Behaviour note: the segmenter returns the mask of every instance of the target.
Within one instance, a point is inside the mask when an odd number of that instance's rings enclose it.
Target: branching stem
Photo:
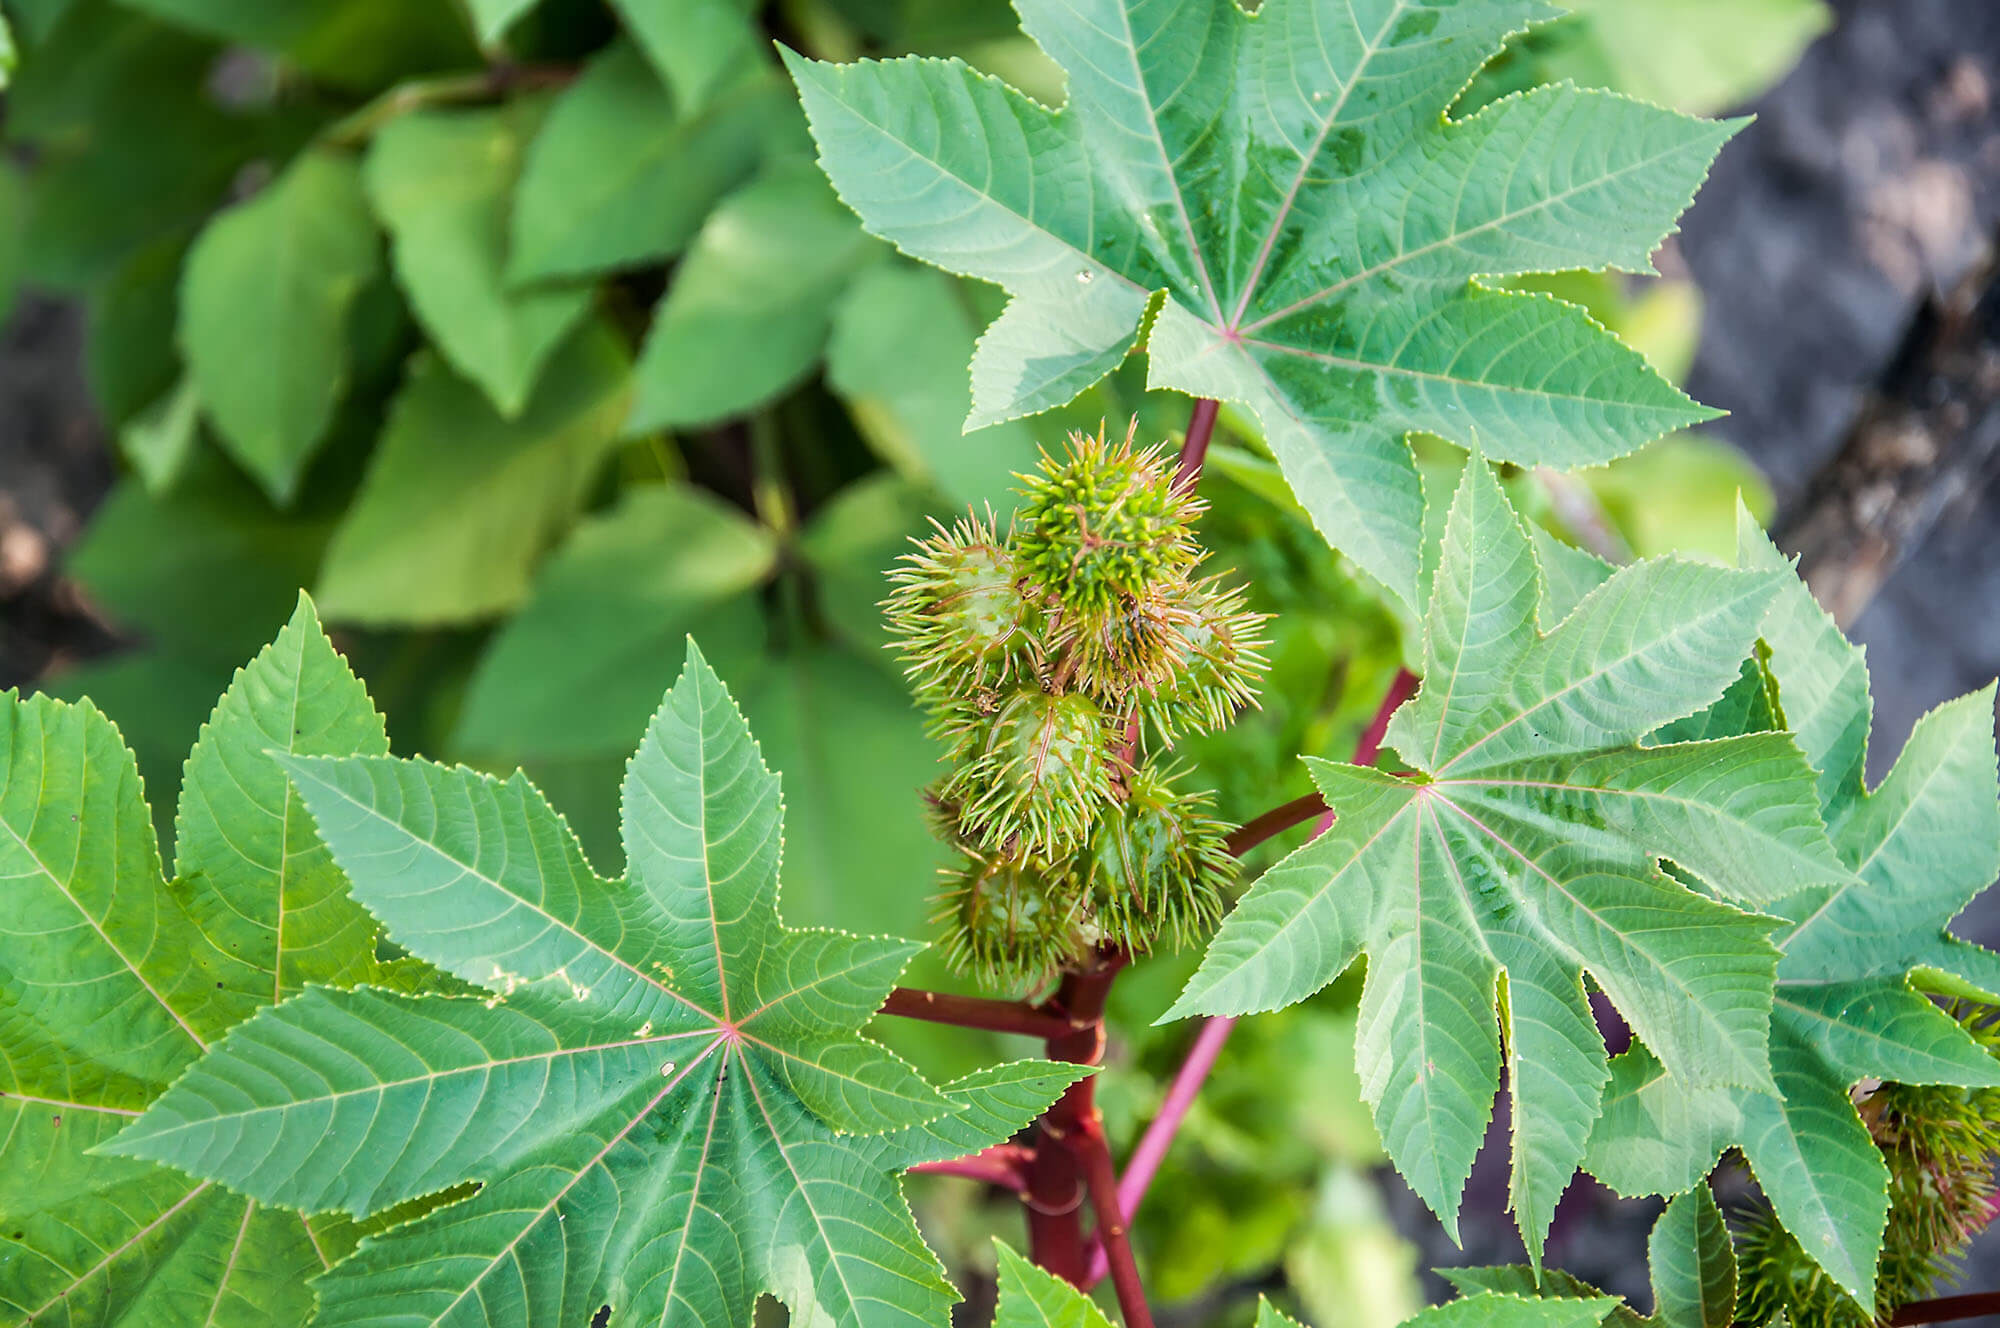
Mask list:
[[[947,1160],[922,1163],[910,1168],[911,1173],[953,1176],[975,1180],[1009,1189],[1019,1194],[1027,1192],[1027,1167],[1032,1160],[1032,1150],[1012,1142],[994,1145],[971,1155]]]
[[[1948,1322],[2000,1313],[2000,1290],[1928,1299],[1909,1303],[1897,1310],[1889,1321],[1893,1325],[1911,1325]]]
[[[1219,403],[1216,399],[1200,398],[1195,402],[1177,464],[1175,483],[1177,488],[1191,490],[1198,484],[1219,411]]]
[[[1085,1123],[1078,1146],[1083,1176],[1096,1216],[1097,1249],[1106,1260],[1126,1328],[1152,1328],[1152,1319],[1130,1242],[1126,1213],[1109,1148],[1102,1129],[1101,1115],[1094,1113]]]
[[[1314,792],[1263,813],[1230,834],[1225,841],[1228,852],[1238,857],[1286,830],[1327,813],[1329,809],[1322,796]]]
[[[935,992],[926,990],[898,987],[892,991],[879,1012],[950,1025],[1023,1035],[1046,1040],[1075,1033],[1076,1027],[1068,1020],[1043,1008],[1021,1002]]]
[[[1214,1016],[1205,1021],[1167,1093],[1160,1109],[1134,1150],[1116,1194],[1123,1213],[1134,1214],[1237,1022],[1232,1016]],[[1285,830],[1318,816],[1323,818],[1314,835],[1331,825],[1331,813],[1320,794],[1313,794],[1275,808],[1242,827],[1227,841],[1231,852],[1237,856]],[[1418,679],[1408,669],[1399,669],[1353,751],[1352,764],[1372,765],[1379,756],[1384,735],[1393,714],[1414,692]],[[1116,1268],[1102,1244],[1092,1251],[1086,1285],[1093,1285]]]
[[[1072,1084],[1039,1120],[1026,1196],[1031,1258],[1038,1266],[1080,1287],[1089,1272],[1089,1247],[1084,1234],[1081,1210],[1085,1197],[1085,1181],[1079,1149],[1097,1117],[1094,1076]],[[1048,1059],[1088,1065],[1101,1063],[1105,1034],[1102,1017],[1112,982],[1129,960],[1121,950],[1098,953],[1088,966],[1068,972],[1045,1007],[1066,1017],[1069,1031],[1044,1043]]]

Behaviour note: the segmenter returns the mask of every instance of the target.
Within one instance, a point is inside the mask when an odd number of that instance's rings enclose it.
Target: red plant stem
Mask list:
[[[1200,398],[1195,402],[1177,464],[1175,482],[1177,488],[1192,490],[1198,483],[1219,411],[1219,403],[1216,399]]]
[[[1116,1197],[1121,1213],[1135,1213],[1237,1021],[1233,1016],[1214,1016],[1205,1021],[1166,1095],[1159,1112],[1148,1127],[1129,1160],[1123,1177],[1117,1182]],[[1103,1241],[1092,1252],[1089,1281],[1094,1284],[1116,1268]]]
[[[1912,1325],[1944,1322],[2000,1313],[2000,1290],[1923,1300],[1909,1303],[1895,1311],[1889,1322],[1893,1325]]]
[[[1090,1268],[1081,1212],[1085,1196],[1080,1151],[1099,1118],[1094,1099],[1094,1076],[1071,1085],[1040,1119],[1025,1195],[1031,1260],[1041,1268],[1076,1285],[1082,1285]],[[1049,1006],[1064,1015],[1070,1031],[1045,1042],[1048,1059],[1090,1065],[1101,1062],[1104,1045],[1103,1009],[1114,978],[1128,960],[1123,951],[1101,953],[1089,967],[1067,972]]]
[[[975,1180],[1009,1189],[1022,1194],[1027,1192],[1026,1168],[1032,1159],[1032,1150],[1017,1144],[1003,1143],[994,1145],[973,1154],[953,1159],[922,1163],[908,1169],[913,1173],[952,1176]]]
[[[1358,766],[1372,766],[1378,758],[1387,728],[1395,712],[1414,692],[1419,680],[1408,668],[1399,668],[1374,716],[1358,741],[1351,758],[1351,763]]]
[[[1084,1178],[1096,1216],[1097,1253],[1106,1259],[1126,1328],[1152,1328],[1152,1319],[1130,1242],[1126,1213],[1109,1148],[1102,1129],[1101,1115],[1094,1114],[1086,1123],[1080,1157]]]
[[[1047,1040],[1075,1033],[1076,1027],[1068,1019],[1039,1007],[1020,1002],[934,992],[900,987],[893,990],[880,1008],[881,1013],[1003,1033],[1013,1033]]]
[[[1328,812],[1327,805],[1320,794],[1314,792],[1263,813],[1227,836],[1225,846],[1232,855],[1239,857],[1253,848],[1289,829]]]
[[[1212,1016],[1204,1023],[1168,1090],[1159,1112],[1147,1128],[1127,1164],[1116,1194],[1123,1213],[1135,1213],[1237,1021],[1231,1016]],[[1317,793],[1283,805],[1246,824],[1228,839],[1229,850],[1237,856],[1281,832],[1317,815],[1323,818],[1313,834],[1324,833],[1333,815]],[[1382,742],[1392,715],[1412,694],[1419,680],[1408,670],[1399,668],[1373,718],[1356,743],[1351,763],[1371,766],[1379,756]],[[1092,1251],[1087,1284],[1094,1284],[1113,1268],[1102,1245]]]

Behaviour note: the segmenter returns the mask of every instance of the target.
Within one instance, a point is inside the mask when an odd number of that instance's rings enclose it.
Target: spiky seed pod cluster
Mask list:
[[[1203,505],[1177,487],[1164,454],[1098,435],[1072,434],[1067,453],[1025,479],[1024,502],[1013,528],[1003,538],[988,517],[940,527],[903,561],[885,607],[891,631],[953,769],[933,790],[942,836],[962,853],[942,896],[947,952],[966,970],[996,985],[1027,984],[1049,976],[1103,942],[1142,952],[1159,943],[1185,944],[1214,924],[1233,865],[1205,796],[1178,791],[1144,746],[1223,726],[1251,703],[1264,668],[1261,616],[1248,610],[1242,591],[1198,574],[1203,555],[1192,526]]]
[[[957,969],[995,988],[1034,988],[1045,984],[1100,943],[1141,954],[1161,945],[1178,948],[1195,942],[1218,922],[1236,863],[1225,845],[1229,826],[1212,815],[1208,794],[1177,789],[1174,774],[1149,763],[1132,773],[1125,797],[1110,801],[1091,825],[1082,850],[1048,856],[1020,849],[991,852],[966,835],[964,819],[950,803],[934,803],[938,832],[960,851],[960,866],[948,872],[935,921],[944,928],[944,953]]]
[[[1814,1263],[1767,1209],[1756,1214],[1737,1238],[1742,1287],[1737,1314],[1744,1322],[1762,1324],[1783,1311],[1794,1328],[1865,1328],[1888,1319],[1899,1307],[1931,1295],[1950,1278],[1956,1261],[1995,1215],[1995,1160],[2000,1157],[2000,1089],[1884,1083],[1860,1103],[1860,1112],[1888,1166],[1890,1209],[1876,1276],[1876,1319]],[[1960,1023],[1990,1052],[2000,1059],[2000,1011],[1973,1006],[1959,1010]]]

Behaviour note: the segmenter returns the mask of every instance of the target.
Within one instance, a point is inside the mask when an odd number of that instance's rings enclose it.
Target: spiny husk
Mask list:
[[[941,798],[959,807],[967,835],[985,850],[1045,856],[1067,853],[1081,845],[1093,818],[1107,803],[1112,793],[1112,720],[1094,699],[1081,693],[1053,694],[1025,685],[1006,695],[976,735],[963,743],[968,755],[943,786]]]
[[[2000,1089],[1884,1083],[1862,1102],[1859,1110],[1888,1166],[1890,1210],[1877,1269],[1876,1322],[1886,1323],[1897,1308],[1930,1295],[1949,1278],[1972,1239],[1994,1219],[1995,1159],[2000,1153]],[[1737,1241],[1742,1288],[1737,1314],[1744,1322],[1763,1323],[1782,1310],[1795,1328],[1867,1328],[1872,1318],[1817,1265],[1767,1208],[1751,1217]],[[2000,1057],[2000,1027],[1991,1008],[1968,1006],[1957,1011],[1961,1024],[1996,1057]]]
[[[1225,845],[1229,827],[1211,814],[1212,798],[1205,792],[1181,792],[1173,786],[1180,772],[1148,764],[1129,775],[1127,796],[1098,817],[1086,849],[1073,860],[1080,895],[1086,897],[1104,935],[1134,953],[1146,953],[1161,945],[1177,949],[1193,944],[1220,920],[1225,890],[1238,866]]]
[[[942,952],[953,969],[988,986],[1007,989],[1031,988],[1048,982],[1086,949],[1081,901],[1073,891],[1052,883],[1046,874],[1018,855],[989,853],[961,843],[962,864],[943,873],[944,885],[933,921],[943,932]]]
[[[1176,666],[1148,695],[1143,709],[1160,733],[1170,740],[1179,733],[1215,731],[1227,726],[1241,710],[1256,706],[1258,686],[1268,668],[1264,627],[1268,617],[1248,610],[1242,588],[1224,588],[1217,576],[1182,588],[1185,608],[1177,620]]]
[[[909,675],[922,697],[948,699],[999,686],[1020,675],[1032,676],[1040,651],[1040,609],[1020,586],[1014,551],[997,533],[990,515],[985,520],[969,515],[948,528],[934,521],[935,533],[916,544],[890,575],[894,589],[883,605],[887,623]]]
[[[1060,604],[1066,620],[1088,635],[1159,578],[1190,569],[1201,556],[1191,528],[1204,507],[1191,493],[1175,488],[1172,468],[1161,449],[1135,450],[1136,417],[1124,441],[1108,444],[1102,426],[1097,436],[1071,433],[1065,459],[1044,458],[1040,475],[1026,477],[1016,546],[1021,574]]]

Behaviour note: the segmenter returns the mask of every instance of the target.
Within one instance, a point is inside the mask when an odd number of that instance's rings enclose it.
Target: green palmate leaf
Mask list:
[[[649,332],[637,366],[638,393],[629,427],[636,430],[706,424],[754,407],[791,385],[813,366],[824,344],[834,305],[851,274],[875,250],[815,171],[802,164],[766,175],[731,196],[715,209],[684,259]]]
[[[1649,1237],[1648,1255],[1656,1306],[1651,1321],[1661,1328],[1728,1328],[1735,1318],[1737,1271],[1730,1234],[1711,1191],[1703,1185],[1670,1203]]]
[[[868,227],[919,258],[1003,285],[1014,298],[973,356],[973,425],[1062,405],[1130,352],[1157,292],[1166,292],[1149,334],[1150,383],[1250,406],[1298,495],[1328,540],[1405,599],[1414,600],[1423,500],[1404,433],[1423,429],[1521,463],[1590,464],[1623,454],[1649,438],[1708,416],[1568,304],[1484,287],[1474,278],[1573,268],[1644,270],[1731,130],[1605,94],[1555,86],[1501,103],[1461,123],[1441,115],[1507,33],[1558,11],[1535,0],[1456,5],[1390,0],[1273,0],[1250,17],[1229,0],[1140,5],[1127,0],[1019,0],[1024,28],[1070,75],[1068,105],[1054,113],[957,62],[915,59],[833,66],[788,55],[829,175]]]
[[[998,1299],[995,1328],[1112,1328],[1107,1318],[1090,1299],[1072,1285],[1029,1262],[1004,1243],[996,1240]]]
[[[698,110],[737,73],[763,55],[762,43],[749,16],[750,0],[612,0],[612,4],[658,71],[684,112]]]
[[[1771,607],[1763,628],[1783,716],[1820,772],[1819,790],[1833,846],[1853,875],[1774,903],[1768,910],[1783,919],[1770,1043],[1777,1095],[1684,1083],[1665,1073],[1644,1045],[1619,1058],[1586,1166],[1623,1192],[1675,1192],[1695,1183],[1725,1146],[1740,1146],[1779,1218],[1812,1257],[1864,1304],[1870,1301],[1888,1204],[1886,1167],[1848,1094],[1863,1079],[1976,1086],[2000,1084],[2000,1066],[1911,984],[1914,975],[1939,974],[1990,994],[2000,968],[1992,954],[1950,936],[1946,924],[2000,872],[2000,791],[1996,791],[1992,687],[1934,710],[1918,723],[1894,769],[1872,794],[1861,782],[1870,707],[1862,652],[1845,640],[1802,583],[1792,580]],[[1740,524],[1744,566],[1782,573],[1787,563],[1745,514]],[[1752,710],[1739,717],[1746,728],[1758,726]]]
[[[934,746],[923,736],[920,716],[885,658],[869,659],[879,635],[883,575],[923,518],[892,477],[851,488],[816,514],[798,539],[799,558],[814,573],[820,611],[846,638],[824,642],[795,639],[778,651],[757,588],[777,567],[777,545],[770,533],[712,498],[680,487],[635,489],[609,513],[587,519],[540,572],[528,603],[502,630],[475,673],[456,736],[457,751],[484,760],[599,763],[589,778],[610,793],[619,775],[602,757],[618,757],[672,678],[680,641],[695,632],[759,734],[767,758],[786,780],[790,844],[783,870],[791,916],[809,923],[892,930],[920,927],[930,904],[920,883],[930,879],[938,854],[924,817],[920,788],[937,775]],[[573,816],[588,813],[581,801],[565,805]]]
[[[362,191],[359,168],[347,157],[312,151],[300,157],[263,194],[212,221],[190,252],[181,287],[179,340],[187,356],[192,383],[225,448],[281,503],[293,497],[302,468],[325,432],[348,373],[348,314],[355,296],[379,269],[378,242]]]
[[[1396,1165],[1449,1226],[1484,1132],[1501,1064],[1494,1005],[1504,1026],[1515,1124],[1512,1204],[1532,1253],[1582,1153],[1607,1073],[1604,1048],[1584,996],[1584,971],[1686,1082],[1770,1087],[1766,1034],[1776,953],[1765,938],[1771,924],[1721,900],[1763,905],[1814,884],[1845,879],[1815,808],[1811,769],[1789,737],[1773,734],[1654,746],[1640,744],[1654,730],[1715,700],[1737,676],[1780,577],[1658,558],[1619,571],[1545,633],[1536,630],[1541,581],[1531,543],[1486,465],[1477,457],[1465,470],[1429,565],[1422,688],[1392,719],[1386,738],[1417,776],[1312,761],[1313,777],[1339,818],[1332,829],[1267,872],[1226,921],[1171,1014],[1248,1012],[1300,1001],[1368,954],[1357,1058],[1380,1132]],[[1657,868],[1666,855],[1723,899],[1695,894]]]
[[[540,104],[522,99],[494,110],[417,112],[398,117],[378,133],[365,164],[366,187],[374,209],[392,236],[395,270],[417,316],[447,361],[482,389],[504,416],[518,416],[526,407],[543,365],[589,308],[589,290],[569,287],[513,289],[505,279],[509,205],[524,150],[541,116]]]
[[[1642,1317],[1628,1305],[1618,1304],[1602,1321],[1618,1328],[1729,1328],[1735,1317],[1737,1273],[1734,1250],[1725,1221],[1708,1188],[1703,1186],[1672,1201],[1656,1223],[1647,1243],[1655,1311]],[[1512,1266],[1449,1268],[1438,1271],[1467,1297],[1490,1293],[1560,1300],[1597,1300],[1605,1293],[1561,1271]]]
[[[702,114],[669,96],[640,53],[622,42],[596,58],[578,81],[557,100],[527,153],[515,197],[508,274],[513,282],[534,282],[623,268],[671,257],[685,246],[720,197],[751,174],[774,111],[774,88],[768,80],[739,86]]]
[[[1013,1067],[942,1093],[857,1030],[875,1011],[917,945],[895,939],[786,928],[775,910],[781,815],[778,787],[719,681],[693,648],[628,770],[622,807],[628,877],[598,879],[534,786],[410,760],[291,760],[289,770],[360,899],[410,952],[492,992],[486,1000],[313,990],[244,1024],[115,1143],[120,1153],[166,1161],[268,1202],[365,1214],[472,1179],[477,1195],[369,1241],[319,1283],[322,1325],[377,1323],[386,1315],[431,1325],[585,1323],[605,1304],[629,1321],[744,1325],[759,1291],[771,1291],[800,1314],[842,1324],[945,1324],[952,1295],[889,1174],[912,1162],[995,1141],[1027,1121],[1081,1071],[1068,1067]]]
[[[611,330],[596,322],[580,329],[556,355],[532,400],[516,419],[499,416],[478,390],[427,353],[416,360],[396,401],[361,490],[335,535],[320,573],[319,595],[328,617],[371,623],[467,622],[508,610],[526,596],[535,563],[573,521],[615,439],[629,399],[629,368],[621,342]]]
[[[259,1327],[304,1321],[312,1300],[305,1282],[352,1242],[339,1225],[270,1209],[214,1184],[94,1150],[127,1125],[235,1022],[311,984],[381,980],[372,921],[347,897],[344,883],[272,754],[371,755],[387,752],[383,723],[302,600],[290,623],[223,695],[189,758],[179,806],[175,877],[166,885],[133,761],[110,722],[91,706],[7,695],[0,730],[0,879],[7,901],[0,929],[0,1237],[0,1322],[45,1325],[136,1323]]]
[[[843,397],[856,425],[879,454],[904,475],[931,484],[955,505],[991,503],[1002,509],[1012,506],[1016,476],[1035,469],[1038,445],[1029,426],[1009,420],[960,437],[969,401],[963,368],[975,345],[976,330],[956,282],[942,273],[884,262],[862,273],[850,284],[835,311],[826,353],[828,382]]]

